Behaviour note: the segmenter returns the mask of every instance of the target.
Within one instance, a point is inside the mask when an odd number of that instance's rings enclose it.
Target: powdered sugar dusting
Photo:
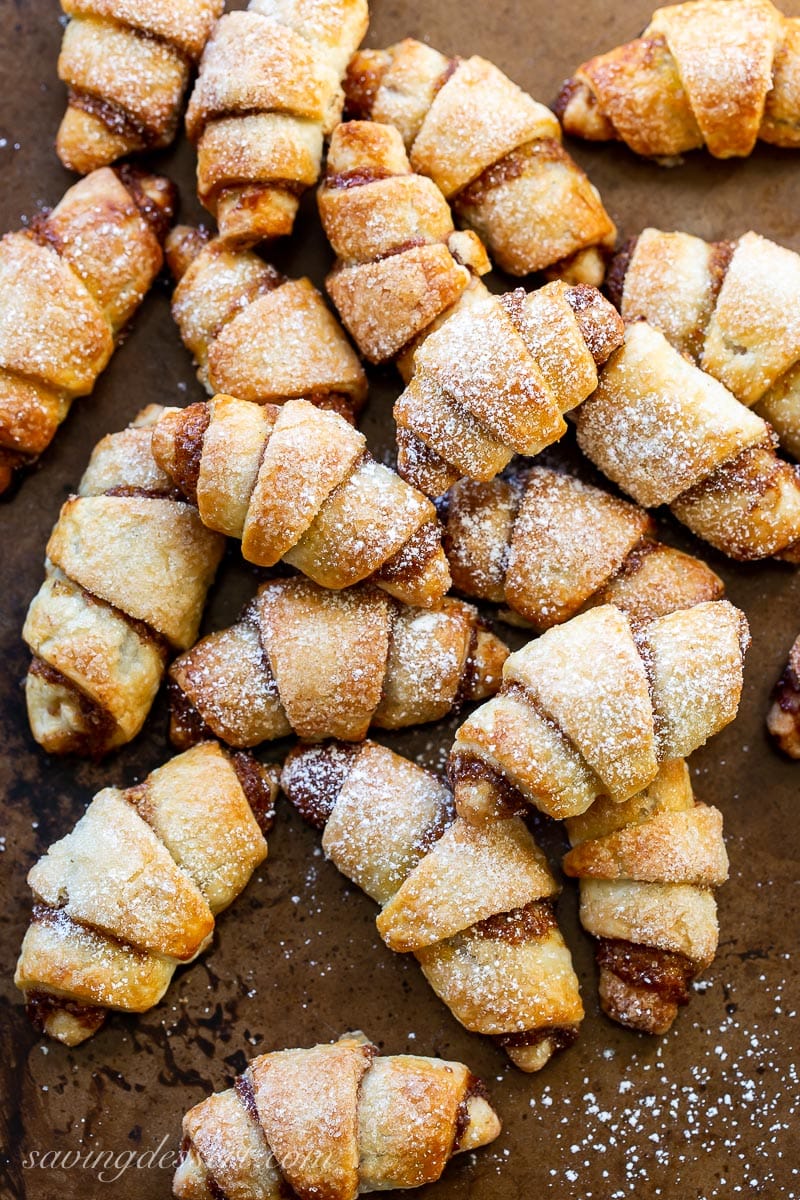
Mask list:
[[[682,1014],[670,1033],[657,1041],[612,1036],[595,1044],[592,1073],[577,1077],[566,1070],[558,1080],[549,1072],[535,1078],[528,1100],[512,1078],[505,1077],[519,1111],[527,1104],[528,1112],[515,1120],[507,1134],[509,1141],[539,1139],[549,1146],[546,1194],[577,1200],[625,1200],[629,1196],[670,1197],[682,1193],[708,1200],[723,1200],[748,1194],[793,1200],[800,1194],[799,1166],[791,1150],[800,1092],[797,1066],[786,1046],[786,1025],[797,1018],[782,970],[788,959],[725,964],[724,955],[714,980],[699,981],[693,988],[702,995],[703,1011],[691,1024],[705,1046],[697,1061],[688,1064],[679,1049],[689,1014]],[[502,1174],[507,1152],[500,1140],[488,1153]],[[738,984],[724,982],[728,967],[738,979]],[[764,997],[752,1008],[754,988]],[[747,1006],[738,1002],[747,993]]]

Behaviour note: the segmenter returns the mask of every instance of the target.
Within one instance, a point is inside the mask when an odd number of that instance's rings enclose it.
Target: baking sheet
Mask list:
[[[141,1017],[113,1017],[95,1038],[75,1050],[42,1041],[30,1027],[10,978],[31,905],[24,878],[34,859],[70,828],[93,793],[106,783],[129,785],[169,756],[164,700],[156,705],[142,737],[100,765],[48,758],[29,737],[21,687],[28,659],[20,638],[24,612],[41,581],[44,546],[60,505],[80,477],[93,444],[150,402],[183,403],[203,397],[169,314],[169,288],[161,284],[152,292],[92,398],[80,401],[39,467],[0,508],[2,791],[6,807],[0,841],[3,1021],[0,1076],[7,1160],[4,1196],[67,1200],[111,1194],[123,1200],[153,1200],[170,1195],[169,1152],[177,1149],[181,1114],[211,1090],[228,1086],[249,1056],[284,1046],[305,1045],[360,1026],[388,1052],[414,1051],[462,1059],[485,1078],[505,1123],[500,1139],[479,1155],[457,1160],[426,1196],[487,1199],[652,1197],[796,1196],[798,1152],[795,1061],[798,819],[800,768],[778,758],[767,744],[762,722],[769,693],[800,625],[800,576],[785,565],[737,566],[704,552],[753,625],[743,705],[737,722],[691,759],[697,795],[724,810],[732,871],[720,898],[721,943],[718,956],[668,1036],[655,1041],[618,1029],[598,1013],[592,945],[577,926],[575,889],[566,887],[558,910],[581,977],[587,1014],[579,1043],[537,1075],[523,1076],[490,1041],[466,1033],[428,988],[414,960],[389,953],[376,935],[374,905],[321,859],[317,836],[281,802],[267,861],[238,903],[220,918],[213,951],[178,974],[162,1005]],[[481,53],[546,103],[579,61],[636,35],[649,19],[648,3],[439,0],[374,0],[368,45],[380,46],[413,34],[450,53]],[[752,228],[800,250],[797,216],[800,155],[762,147],[747,161],[716,162],[699,153],[671,172],[637,160],[621,146],[570,146],[596,183],[624,236],[650,223],[720,239]],[[62,29],[53,0],[0,0],[0,229],[9,229],[58,199],[70,182],[52,147],[65,99],[55,66]],[[272,258],[290,274],[308,273],[320,286],[331,257],[308,196],[293,239],[277,247]],[[230,553],[211,596],[206,629],[230,622],[256,585],[255,575]],[[375,372],[363,427],[378,455],[392,451],[391,403],[400,388],[392,371]],[[452,721],[384,739],[394,748],[440,769],[456,724]],[[151,160],[180,184],[184,220],[201,217],[193,192],[193,155],[187,144]],[[65,1152],[103,1156],[109,1164],[101,1180],[90,1165],[63,1166]],[[670,518],[664,518],[664,540],[704,553]],[[536,824],[554,860],[565,846],[557,826]],[[278,759],[289,744],[282,742],[262,756]],[[568,445],[550,457],[575,456]]]

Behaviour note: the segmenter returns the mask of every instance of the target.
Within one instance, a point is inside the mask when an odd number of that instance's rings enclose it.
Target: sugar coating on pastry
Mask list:
[[[14,470],[32,462],[47,448],[76,398],[90,393],[112,354],[118,337],[153,283],[163,263],[162,243],[174,211],[175,193],[172,184],[162,177],[124,166],[118,171],[101,168],[70,187],[51,213],[35,218],[24,231],[8,233],[0,243],[0,492],[10,485]]]
[[[734,719],[741,695],[743,660],[750,639],[744,615],[725,600],[698,603],[639,624],[614,605],[596,606],[541,635],[505,660],[501,692],[470,715],[457,731],[449,766],[459,812],[475,823],[522,809],[529,802],[554,817],[575,817],[586,811],[601,794],[621,804],[653,782],[663,761],[688,754]]]
[[[564,85],[555,107],[566,133],[595,140],[622,140],[636,153],[670,162],[683,153],[704,146],[717,158],[750,155],[758,139],[787,148],[796,148],[800,141],[797,130],[800,19],[783,15],[769,0],[698,0],[657,9],[640,38],[584,62]]]
[[[245,755],[230,755],[210,741],[170,760],[131,789],[106,788],[96,795],[70,834],[54,844],[32,868],[27,879],[34,896],[34,913],[17,963],[15,983],[25,994],[30,1016],[42,1031],[72,1046],[93,1035],[111,1009],[130,1012],[146,1011],[161,999],[178,964],[193,959],[210,944],[215,916],[239,895],[268,851],[264,837],[271,824],[278,782],[274,772]]]
[[[596,189],[562,146],[559,123],[552,113],[515,85],[496,66],[482,57],[450,58],[409,37],[385,50],[362,50],[353,56],[344,83],[350,115],[394,126],[401,135],[414,171],[431,178],[450,202],[460,223],[484,241],[493,259],[503,270],[518,276],[545,269],[554,277],[598,285],[602,282],[605,252],[613,243],[616,231]]]
[[[574,1041],[582,1012],[577,981],[552,908],[558,888],[541,850],[518,817],[477,826],[455,816],[452,794],[437,778],[382,746],[368,741],[351,747],[334,741],[317,747],[299,747],[285,760],[281,787],[306,821],[323,830],[322,849],[340,871],[382,905],[376,927],[391,950],[414,953],[434,990],[466,1028],[497,1038],[521,1070],[539,1070],[553,1053]]]
[[[722,596],[722,582],[704,563],[655,540],[655,524],[645,511],[570,476],[545,467],[535,467],[487,482],[460,481],[449,491],[444,509],[444,543],[455,588],[467,596],[507,605],[506,618],[542,631],[598,604],[614,603],[641,622],[685,606]]]
[[[321,220],[338,258],[325,283],[344,323],[366,358],[378,363],[395,357],[408,386],[394,407],[400,475],[430,496],[440,495],[462,476],[488,481],[505,468],[515,453],[533,455],[564,435],[564,413],[577,406],[597,385],[597,368],[622,341],[622,325],[614,310],[593,287],[554,282],[528,295],[520,290],[497,298],[479,280],[491,265],[474,231],[456,232],[445,198],[408,158],[399,131],[390,124],[352,120],[338,127],[332,137],[325,178],[317,196]]]
[[[241,539],[244,559],[268,568],[283,560],[322,586],[338,590],[371,579],[400,601],[428,607],[438,604],[449,587],[450,579],[434,506],[426,497],[368,454],[364,437],[341,416],[300,399],[286,401],[281,407],[258,405],[220,394],[211,402],[166,414],[154,433],[155,457],[185,496],[195,502],[206,527]]]
[[[225,393],[257,403],[283,403],[285,399],[303,397],[323,408],[338,411],[352,421],[366,398],[367,384],[363,369],[346,336],[315,286],[307,279],[288,279],[252,250],[238,248],[191,226],[177,226],[166,240],[167,259],[176,283],[171,309],[183,341],[196,362],[198,378],[210,394]]]
[[[370,725],[391,729],[439,719],[467,700],[483,698],[497,690],[507,647],[481,625],[474,607],[447,597],[433,610],[401,605],[371,583],[333,592],[300,577],[271,581],[263,586],[236,626],[207,636],[173,663],[170,673],[172,700],[171,736],[177,746],[189,745],[204,737],[215,736],[233,746],[251,746],[295,732],[311,742],[334,736],[349,741],[363,740]]]
[[[687,764],[678,758],[664,762],[649,787],[620,805],[602,796],[584,813],[567,821],[567,829],[573,848],[564,859],[565,873],[580,880],[581,920],[584,928],[598,939],[599,992],[602,1009],[613,1019],[633,1029],[652,1034],[665,1034],[690,996],[689,986],[696,975],[711,962],[717,950],[718,926],[714,892],[728,877],[728,861],[722,833],[722,813],[694,800]]]
[[[800,554],[800,478],[797,469],[775,455],[773,432],[762,418],[739,402],[725,386],[680,354],[659,330],[642,320],[627,326],[624,346],[614,353],[602,373],[598,388],[575,415],[578,443],[588,457],[637,501],[646,506],[670,504],[675,515],[697,535],[735,559],[754,560],[774,555],[794,562]]]
[[[626,321],[644,319],[666,336],[669,342],[721,382],[745,405],[752,408],[775,429],[783,448],[796,459],[800,454],[800,322],[797,315],[800,298],[800,255],[751,231],[734,241],[714,244],[684,233],[668,233],[648,227],[624,249],[611,268],[617,302]]]
[[[201,202],[216,218],[221,240],[234,246],[252,246],[263,239],[291,234],[301,194],[317,181],[325,138],[340,121],[344,97],[340,83],[348,60],[366,32],[368,19],[367,0],[315,0],[302,4],[279,4],[252,0],[246,11],[226,13],[216,24],[204,52],[187,110],[186,129],[198,153],[198,191]]]
[[[152,455],[153,427],[164,410],[150,405],[127,430],[103,438],[95,448],[77,494],[65,502],[48,543],[45,581],[30,604],[22,634],[34,657],[26,679],[26,700],[33,736],[51,753],[76,753],[98,757],[138,734],[153,702],[171,653],[191,645],[197,636],[205,598],[224,550],[223,538],[203,526],[195,509],[177,496],[168,477],[159,468]]]
[[[275,1052],[256,1057],[230,1090],[212,1095],[189,1111],[183,1121],[184,1149],[173,1183],[173,1193],[184,1200],[205,1200],[223,1194],[254,1194],[276,1200],[290,1187],[296,1194],[323,1195],[348,1200],[366,1192],[415,1187],[437,1181],[452,1155],[484,1146],[498,1135],[501,1127],[482,1083],[462,1064],[412,1055],[382,1056],[362,1033],[350,1033],[331,1044]]]
[[[68,88],[68,107],[58,131],[56,148],[63,165],[84,175],[131,153],[167,147],[176,134],[188,78],[223,8],[223,0],[100,0],[62,0],[62,8],[68,17],[58,63],[58,75]]]

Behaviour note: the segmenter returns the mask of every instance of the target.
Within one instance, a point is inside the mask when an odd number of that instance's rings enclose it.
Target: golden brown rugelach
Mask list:
[[[542,853],[520,817],[474,826],[455,816],[451,792],[434,776],[377,743],[334,743],[297,749],[286,759],[281,778],[282,789],[307,821],[323,831],[322,849],[343,874],[383,907],[376,926],[390,950],[414,953],[433,989],[467,1029],[494,1037],[520,1069],[533,1072],[545,1065],[553,1053],[574,1041],[583,1013],[576,976],[552,908],[559,889]]]
[[[339,126],[332,135],[324,179],[318,191],[318,207],[323,227],[338,260],[326,280],[326,288],[362,354],[374,364],[388,361],[403,353],[455,305],[470,286],[488,295],[475,279],[492,268],[480,238],[470,231],[457,232],[445,197],[428,177],[412,172],[399,132],[391,126],[364,121],[351,121]]]
[[[502,618],[541,632],[599,604],[613,603],[635,621],[647,621],[693,604],[721,598],[725,587],[717,575],[702,561],[655,540],[655,523],[646,511],[571,476],[546,467],[535,467],[484,483],[462,480],[448,492],[443,510],[444,544],[455,589],[468,597],[506,605]]]
[[[224,6],[224,0],[61,0],[61,6],[68,18],[58,62],[58,76],[68,87],[68,107],[57,134],[56,148],[64,167],[85,174],[134,152],[164,148],[171,143],[176,133],[189,77]]]
[[[744,655],[749,643],[748,623],[741,612],[724,600],[696,604],[640,625],[612,604],[595,607],[548,631],[506,659],[500,693],[473,712],[457,731],[448,766],[459,814],[477,822],[524,809],[530,803],[554,818],[581,815],[601,794],[618,804],[651,784],[662,762],[689,754],[735,718],[741,694]]]
[[[622,140],[637,154],[667,159],[704,146],[716,157],[746,156],[752,152],[757,139],[786,148],[800,147],[800,18],[783,16],[768,0],[690,0],[686,3],[657,9],[641,37],[586,62],[564,86],[555,106],[567,134],[595,140]]]
[[[490,294],[477,277],[488,268],[485,252],[473,234],[455,232],[449,210],[430,180],[412,173],[398,132],[390,126],[352,121],[337,128],[331,141],[326,178],[319,195],[319,213],[339,260],[326,283],[344,321],[365,356],[377,362],[402,354],[400,367],[408,386],[395,405],[399,473],[429,495],[439,495],[461,476],[489,480],[508,464],[514,453],[533,455],[562,436],[566,428],[562,414],[580,404],[597,384],[597,368],[622,341],[623,326],[613,307],[592,287],[555,282],[529,295],[520,289],[500,297]]]
[[[776,556],[791,562],[800,562],[800,467],[791,465],[776,456],[774,434],[764,420],[739,402],[723,384],[691,363],[648,323],[640,321],[626,327],[625,343],[603,368],[597,390],[575,414],[578,443],[590,460],[638,503],[646,507],[669,505],[674,515],[696,534],[730,557],[744,561]]]
[[[391,729],[438,720],[466,701],[482,699],[496,692],[508,648],[482,627],[474,607],[454,599],[445,599],[437,610],[401,605],[371,583],[333,592],[300,577],[266,582],[236,625],[208,636],[174,662],[170,672],[172,700],[172,742],[182,748],[204,737],[215,736],[236,747],[247,747],[294,732],[305,740],[318,741],[333,737],[349,741],[362,741],[370,726]]]
[[[580,914],[583,927],[598,939],[599,995],[604,1013],[621,1024],[649,1034],[663,1034],[671,1027],[680,1006],[689,1003],[691,980],[713,961],[718,941],[717,907],[713,891],[728,878],[728,861],[722,832],[723,816],[717,809],[694,801],[687,764],[679,758],[665,762],[648,788],[620,804],[602,796],[582,815],[568,819],[567,830],[573,847],[562,863],[566,874],[580,879]]]
[[[102,1024],[110,1010],[140,1013],[159,1003],[178,965],[192,960],[211,944],[215,916],[238,896],[268,852],[263,834],[270,828],[278,775],[245,754],[230,755],[210,741],[170,760],[136,786],[123,790],[111,786],[98,792],[70,834],[54,844],[29,872],[28,882],[34,895],[34,910],[16,968],[15,983],[25,994],[29,1015],[41,1031],[73,1047],[91,1036]]]
[[[475,1150],[496,1138],[501,1126],[481,1082],[461,1063],[410,1055],[384,1056],[360,1033],[350,1033],[333,1043],[270,1053],[257,1057],[229,1090],[212,1095],[189,1111],[183,1119],[184,1146],[172,1189],[178,1200],[282,1200],[289,1195],[322,1200],[353,1200],[361,1194],[416,1187],[437,1181],[453,1154]]]
[[[777,747],[791,759],[800,759],[800,636],[791,648],[786,668],[773,690],[772,701],[767,718],[768,729]]]
[[[169,180],[126,167],[116,171],[101,168],[71,187],[51,213],[33,221],[24,231],[9,233],[0,240],[0,493],[10,485],[14,469],[33,461],[47,448],[75,398],[89,394],[113,353],[117,336],[132,317],[159,272],[163,263],[162,243],[173,214],[175,191]]]
[[[407,39],[386,50],[363,50],[353,56],[345,81],[349,115],[395,126],[400,132],[414,170],[432,179],[452,205],[460,223],[480,234],[497,265],[515,276],[549,268],[549,274],[599,286],[603,279],[605,251],[614,244],[616,230],[594,186],[562,146],[559,122],[550,110],[535,101],[483,57],[449,58],[417,40]]]
[[[624,327],[610,304],[593,288],[582,285],[571,287],[559,280],[529,294],[520,289],[499,297],[486,293],[481,284],[465,293],[455,311],[413,351],[410,382],[394,406],[398,445],[398,471],[427,494],[439,494],[462,476],[486,482],[505,468],[515,454],[532,456],[561,438],[566,430],[564,413],[575,409],[597,386],[598,368],[622,342]]]
[[[800,458],[800,255],[751,231],[732,242],[711,243],[684,233],[667,233],[649,227],[627,245],[614,262],[609,275],[612,297],[627,321],[643,319],[662,332],[675,347],[726,386],[745,406],[750,407],[775,428],[783,448],[796,458]]]
[[[281,403],[288,398],[304,397],[320,407],[336,409],[351,420],[366,398],[367,382],[360,363],[338,322],[309,278],[288,279],[252,251],[234,249],[194,227],[176,226],[167,240],[167,260],[177,283],[171,309],[184,343],[195,359],[199,380],[212,396],[219,391],[258,403]]]
[[[158,464],[189,500],[196,504],[204,526],[241,540],[244,559],[267,568],[283,560],[326,588],[341,589],[369,579],[404,603],[429,607],[439,602],[450,587],[450,575],[441,542],[441,530],[433,503],[387,467],[375,461],[366,449],[366,438],[337,413],[321,410],[304,400],[290,400],[281,406],[253,404],[224,395],[212,401],[165,413],[153,433],[153,454]]]
[[[105,437],[94,450],[78,492],[64,503],[46,549],[46,580],[31,603],[22,634],[33,655],[26,682],[28,714],[34,738],[49,752],[98,756],[131,740],[139,732],[157,693],[170,653],[187,648],[195,642],[206,596],[224,549],[224,538],[204,528],[194,507],[182,500],[151,454],[152,427],[164,410],[151,405],[126,430]]]
[[[222,240],[246,245],[291,233],[301,194],[318,179],[324,139],[340,121],[344,97],[340,83],[348,61],[364,35],[368,21],[367,0],[251,0],[247,10],[227,13],[216,25],[204,53],[187,112],[186,127],[189,138],[196,144],[198,193],[202,203],[216,218]]]

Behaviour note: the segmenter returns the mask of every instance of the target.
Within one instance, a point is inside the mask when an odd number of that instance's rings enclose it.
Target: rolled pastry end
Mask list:
[[[115,173],[129,192],[141,214],[147,221],[160,242],[165,242],[176,213],[178,204],[178,192],[176,186],[168,179],[129,164],[123,164],[115,169]]]
[[[371,119],[375,100],[382,81],[392,62],[392,54],[386,50],[361,48],[353,54],[343,81],[343,87],[345,94],[345,118],[349,120],[367,121]]]
[[[578,1024],[555,1028],[545,1028],[521,1035],[508,1037],[499,1039],[509,1057],[517,1068],[527,1073],[534,1073],[544,1068],[553,1056],[573,1044],[578,1037],[579,1029]]]
[[[180,1160],[173,1179],[173,1195],[179,1200],[213,1200],[213,1193],[210,1191],[207,1172],[197,1151],[193,1145],[185,1142],[182,1147]]]
[[[398,600],[415,607],[430,608],[438,604],[449,590],[452,583],[449,564],[441,543],[441,532],[437,523],[430,522],[423,525],[392,558],[385,563],[376,574],[376,580],[384,591]]]
[[[543,272],[547,281],[560,280],[571,286],[582,284],[598,288],[602,286],[606,273],[606,263],[610,253],[596,245],[583,248],[549,267]]]
[[[476,1087],[465,1100],[463,1106],[463,1128],[454,1153],[462,1153],[477,1149],[492,1142],[501,1133],[501,1123],[482,1087]]]
[[[34,657],[25,682],[27,714],[34,738],[49,754],[97,755],[100,743],[105,750],[114,748],[113,738],[109,742],[104,711],[75,686],[60,672],[51,668],[41,660]]]
[[[107,1008],[78,1004],[43,991],[33,990],[25,993],[26,1012],[33,1025],[42,1033],[70,1047],[76,1046],[89,1039],[103,1024],[108,1014]]]
[[[495,771],[476,754],[463,751],[452,755],[447,769],[453,792],[457,810],[470,823],[479,824],[522,814],[527,811],[527,804],[522,794],[501,775]]]
[[[565,81],[553,107],[566,134],[594,141],[607,141],[616,139],[614,126],[601,110],[596,97],[586,82],[574,77]]]
[[[11,452],[2,449],[0,452],[0,494],[4,493],[10,486],[13,480],[15,467],[20,465],[20,459]]]
[[[191,264],[206,246],[210,240],[210,236],[204,228],[185,225],[177,225],[171,231],[166,241],[165,248],[168,267],[176,283],[180,282]]]
[[[109,165],[124,156],[142,149],[142,140],[127,132],[113,130],[98,115],[79,106],[71,99],[58,130],[56,140],[56,151],[61,162],[69,170],[85,175],[96,169]]]
[[[480,701],[495,695],[502,680],[502,668],[509,654],[508,648],[501,640],[488,630],[478,629],[473,650],[470,657],[470,664],[463,689],[463,699],[467,701]]]
[[[599,971],[599,996],[602,1010],[609,1018],[630,1029],[656,1036],[666,1033],[674,1022],[680,1008],[689,1002],[689,985],[702,964],[697,964],[684,955],[611,939],[600,939],[596,953]]]
[[[215,206],[220,239],[231,246],[251,247],[265,240],[288,235],[292,232],[299,204],[299,194],[287,188],[274,185],[256,184],[223,190]]]

